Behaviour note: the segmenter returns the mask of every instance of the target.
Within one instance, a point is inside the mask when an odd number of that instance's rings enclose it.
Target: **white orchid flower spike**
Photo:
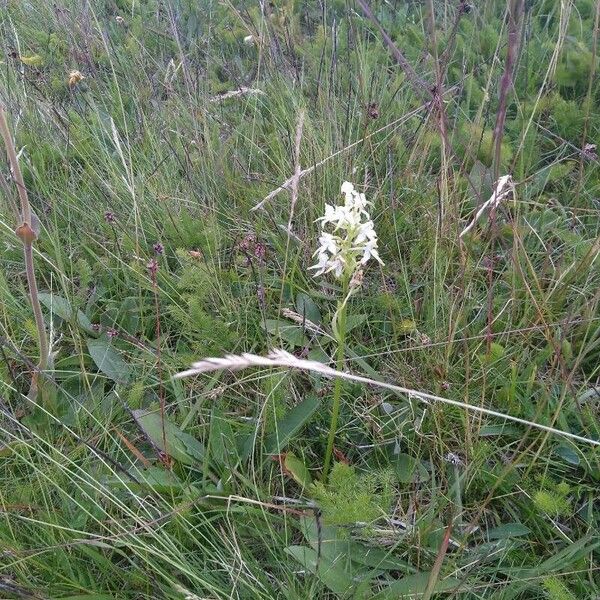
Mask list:
[[[308,268],[315,271],[315,277],[330,272],[337,278],[352,276],[359,267],[365,265],[371,258],[384,265],[378,253],[377,235],[368,210],[372,204],[366,200],[365,194],[357,191],[352,183],[345,181],[340,188],[345,199],[344,204],[333,206],[329,204],[325,204],[325,215],[316,221],[321,223],[322,232],[319,238],[320,246],[314,254],[318,259],[318,263]]]

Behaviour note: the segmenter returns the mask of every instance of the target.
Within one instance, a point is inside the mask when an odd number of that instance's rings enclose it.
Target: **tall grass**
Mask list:
[[[54,396],[50,406],[26,398],[40,349],[11,208],[17,197],[8,164],[2,163],[0,227],[0,598],[382,598],[442,596],[461,598],[592,598],[599,594],[597,490],[600,470],[598,448],[580,439],[598,441],[599,170],[595,144],[600,129],[597,63],[598,9],[592,0],[526,3],[515,21],[509,17],[515,3],[392,2],[270,3],[224,2],[8,2],[1,14],[0,100],[10,114],[25,185],[42,228],[33,253],[52,362],[43,374]],[[334,348],[330,322],[340,293],[333,281],[316,281],[308,271],[325,202],[335,202],[343,180],[352,180],[372,201],[384,267],[367,269],[361,292],[348,303],[346,371],[454,402],[426,404],[382,387],[345,382],[329,485],[318,484],[326,451],[332,381],[316,374],[271,369],[214,372],[183,380],[173,377],[204,357],[249,352],[263,357],[277,347],[329,366]],[[500,175],[511,175],[516,187],[493,214],[484,210],[464,236]],[[509,33],[519,43],[507,69]],[[69,86],[69,71],[77,69],[86,78]],[[406,73],[393,46],[423,86]],[[243,87],[261,92],[226,95]],[[514,417],[509,423],[488,411]]]

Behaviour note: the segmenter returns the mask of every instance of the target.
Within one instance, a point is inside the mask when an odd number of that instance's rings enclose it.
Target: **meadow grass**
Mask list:
[[[40,355],[20,242],[15,235],[18,196],[7,161],[0,168],[0,598],[104,599],[329,598],[591,599],[600,596],[600,455],[599,170],[595,144],[600,134],[600,94],[596,58],[600,9],[593,0],[454,2],[449,0],[352,2],[136,0],[6,2],[1,11],[0,100],[6,108],[31,205],[42,226],[33,255],[51,353],[37,402],[28,394]],[[368,263],[361,288],[347,304],[345,370],[354,375],[516,417],[520,423],[376,385],[344,380],[333,467],[327,482],[322,482],[334,383],[318,372],[261,368],[174,377],[202,358],[284,350],[333,367],[336,347],[332,320],[340,294],[339,281],[311,273],[324,204],[341,202],[340,185],[351,180],[370,200],[384,266]],[[468,227],[502,175],[512,176],[513,192]]]

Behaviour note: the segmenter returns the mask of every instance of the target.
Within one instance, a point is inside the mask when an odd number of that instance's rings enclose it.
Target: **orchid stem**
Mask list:
[[[336,354],[336,369],[341,372],[344,367],[346,332],[346,313],[349,294],[348,290],[349,286],[349,277],[345,276],[343,282],[343,300],[338,304],[338,308],[334,316],[334,329],[338,343]],[[329,473],[340,410],[343,381],[339,376],[335,381],[330,425],[327,445],[322,476],[322,482],[326,484]]]

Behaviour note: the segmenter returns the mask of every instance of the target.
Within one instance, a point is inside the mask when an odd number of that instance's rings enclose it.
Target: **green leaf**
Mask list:
[[[519,523],[506,523],[492,529],[487,532],[487,538],[490,540],[496,540],[527,535],[532,531],[527,527]]]
[[[327,588],[334,593],[342,597],[346,596],[352,590],[353,584],[352,580],[341,566],[334,564],[322,557],[320,561],[317,560],[317,553],[314,549],[303,546],[292,546],[285,548],[285,552],[299,562],[307,570],[318,577]]]
[[[308,343],[308,339],[304,334],[302,327],[296,324],[292,325],[285,321],[272,319],[267,319],[265,322],[265,327],[268,333],[278,336],[282,340],[294,346],[306,346]]]
[[[381,570],[388,570],[414,572],[414,568],[389,553],[379,548],[371,547],[351,539],[340,527],[321,525],[320,532],[315,518],[309,517],[302,517],[300,523],[302,532],[306,539],[315,550],[321,549],[321,555],[336,564],[350,560],[358,565],[358,569],[365,567]],[[355,570],[353,575],[357,575],[361,572],[365,575],[364,571]]]
[[[296,309],[297,313],[316,324],[321,324],[321,314],[317,305],[309,296],[301,292],[296,295]]]
[[[478,355],[478,357],[482,365],[492,365],[502,360],[506,355],[506,349],[500,344],[493,341],[490,345],[489,352],[482,353]]]
[[[424,593],[427,587],[431,573],[429,572],[423,572],[410,575],[405,577],[388,585],[385,589],[373,596],[371,600],[398,600],[405,597],[410,598],[421,597]],[[460,584],[460,580],[449,577],[442,580],[438,580],[433,591],[433,595],[446,591],[455,590]]]
[[[311,360],[317,361],[327,365],[331,362],[331,358],[323,349],[319,347],[315,347],[309,351],[307,358]],[[320,339],[319,343],[322,345],[323,342]]]
[[[505,424],[498,425],[484,425],[479,431],[479,435],[482,437],[487,437],[501,435],[520,435],[520,432],[518,428],[514,426]]]
[[[40,302],[54,314],[67,322],[73,322],[74,314],[73,308],[68,300],[60,296],[53,294],[43,292],[38,294]],[[92,324],[86,315],[80,310],[76,310],[76,319],[78,324],[89,333],[93,333]]]
[[[285,454],[283,462],[283,467],[296,482],[304,488],[307,488],[312,482],[312,478],[310,472],[302,460],[295,456],[291,451]]]
[[[268,453],[279,453],[310,419],[317,409],[321,404],[321,400],[314,394],[309,394],[306,399],[289,411],[282,420],[277,423],[276,432],[270,435],[266,441],[266,449]]]
[[[352,359],[352,365],[356,365],[360,367],[366,375],[377,381],[382,381],[381,375],[366,362],[361,356],[364,346],[357,346],[358,353],[351,348],[347,347],[346,352],[348,358]],[[369,353],[368,349],[364,349],[365,354]]]
[[[63,600],[114,600],[114,596],[107,594],[79,594],[76,596],[62,596]]]
[[[201,493],[198,489],[181,481],[174,473],[163,468],[153,466],[142,470],[134,470],[130,471],[135,480],[124,479],[122,476],[109,478],[106,482],[115,487],[127,487],[131,489],[139,488],[138,481],[144,488],[149,488],[159,493],[193,492],[197,494]]]
[[[185,464],[192,465],[196,464],[202,461],[205,454],[203,445],[194,437],[184,432],[175,425],[165,418],[164,421],[164,435],[163,432],[163,421],[160,414],[156,412],[141,410],[134,410],[132,413],[137,423],[154,445],[174,459]]]
[[[347,333],[359,326],[363,324],[367,319],[367,315],[363,314],[359,314],[355,315],[347,315],[346,320],[346,333]]]
[[[556,455],[572,465],[577,466],[580,464],[580,458],[577,452],[569,446],[561,445],[556,447],[554,451]]]
[[[412,333],[417,331],[417,327],[415,321],[411,319],[402,319],[398,325],[398,331],[405,334]]]
[[[92,359],[100,371],[104,373],[109,378],[117,383],[126,384],[130,381],[131,373],[131,367],[122,358],[118,350],[108,342],[107,338],[97,338],[99,339],[88,338],[87,343],[88,351]]]
[[[407,454],[403,453],[399,453],[392,458],[392,466],[400,482],[405,483],[411,483],[415,478],[415,471],[418,471],[419,480],[424,481],[429,479],[429,474],[421,462]]]
[[[63,297],[52,294],[42,292],[38,294],[40,302],[50,310],[54,314],[66,321],[71,321],[73,318],[73,310],[69,301]]]

